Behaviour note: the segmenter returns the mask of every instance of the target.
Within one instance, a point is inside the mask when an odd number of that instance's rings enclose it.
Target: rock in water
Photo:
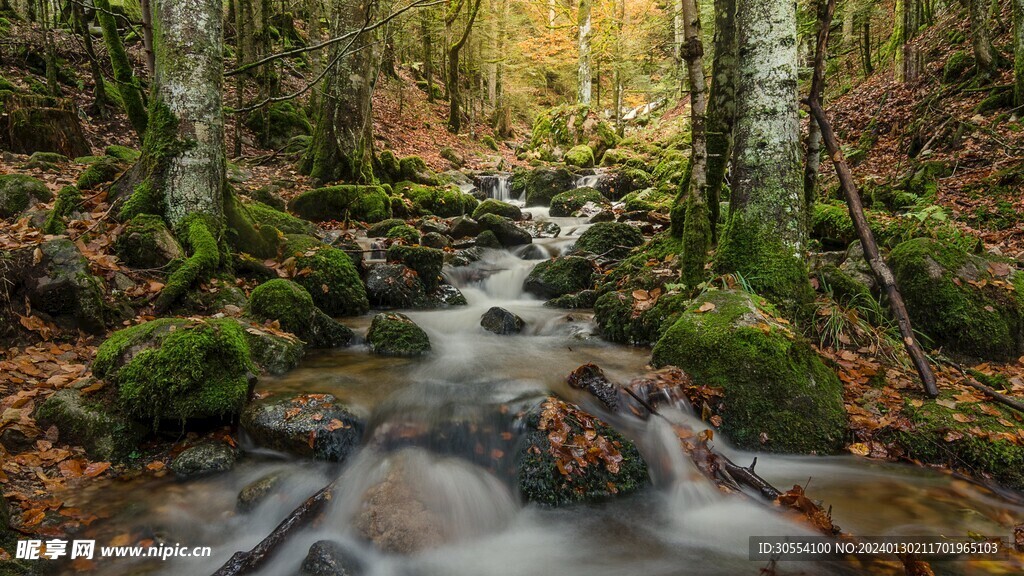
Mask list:
[[[415,356],[427,353],[431,350],[430,342],[426,333],[408,317],[400,313],[382,313],[375,316],[367,333],[366,339],[372,352],[377,354],[399,356]]]
[[[241,416],[241,426],[259,446],[293,454],[327,461],[342,461],[355,451],[361,440],[365,422],[330,394],[296,394],[287,396],[280,396],[254,402],[245,408]]]
[[[377,306],[383,307],[412,308],[425,297],[425,288],[418,276],[412,269],[402,264],[392,263],[382,263],[375,266],[371,269],[367,277],[366,286],[370,302]]]
[[[485,329],[496,334],[503,335],[515,334],[521,332],[525,324],[524,320],[517,315],[509,311],[499,307],[492,307],[482,316],[480,324]]]
[[[593,284],[593,265],[588,259],[577,256],[563,256],[539,263],[530,273],[524,282],[523,287],[525,291],[544,298],[553,298],[591,288]]]
[[[237,450],[222,442],[210,441],[204,441],[185,450],[174,459],[170,468],[181,478],[192,478],[229,470],[233,467],[237,458]]]
[[[300,568],[299,576],[359,576],[365,572],[363,565],[350,550],[339,543],[327,540],[321,540],[312,545]]]

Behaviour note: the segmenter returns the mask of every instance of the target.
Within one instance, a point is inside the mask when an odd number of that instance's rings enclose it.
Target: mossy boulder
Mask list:
[[[979,238],[960,229],[951,222],[941,207],[934,206],[923,211],[889,216],[871,210],[865,211],[870,228],[880,246],[891,248],[902,242],[915,238],[933,238],[948,243],[952,243],[967,251],[973,251],[980,243]],[[811,237],[821,242],[824,247],[832,249],[843,249],[859,239],[846,205],[840,203],[820,202],[813,205]]]
[[[37,151],[32,154],[25,165],[25,169],[37,169],[49,171],[58,169],[60,165],[69,163],[69,159],[62,154],[54,152],[49,152]]]
[[[458,187],[453,185],[433,186],[423,185],[408,181],[404,181],[394,184],[393,188],[394,192],[411,201],[415,214],[420,215],[431,214],[445,218],[471,214],[476,207],[478,202],[473,196],[463,193]]]
[[[295,257],[295,269],[297,273],[294,280],[309,292],[316,306],[331,316],[353,316],[365,313],[370,308],[365,287],[351,258],[342,250],[328,246],[309,236],[299,235],[289,235],[282,252],[282,258]]]
[[[552,198],[550,205],[550,215],[556,217],[568,217],[573,215],[589,202],[603,206],[608,206],[609,202],[601,192],[593,188],[587,187],[581,187],[565,192],[559,193]]]
[[[438,287],[441,273],[444,263],[444,254],[441,250],[419,246],[407,246],[396,244],[388,248],[386,255],[387,261],[402,263],[416,273],[428,293],[433,291]]]
[[[485,230],[476,236],[474,243],[476,247],[495,249],[502,249],[503,247],[495,234],[490,230]]]
[[[986,359],[1003,360],[1016,357],[1024,352],[1024,275],[1014,270],[1012,265],[998,259],[970,254],[955,246],[932,239],[919,238],[902,243],[891,251],[889,261],[915,329],[927,335],[935,345],[957,354]]]
[[[631,291],[606,292],[598,297],[593,306],[595,315],[594,319],[600,334],[604,339],[616,343],[642,346],[653,345],[689,306],[690,300],[681,294],[661,294],[660,290],[653,294],[645,290],[639,290],[636,295]]]
[[[577,256],[562,256],[538,263],[525,280],[523,286],[524,291],[547,299],[578,292],[593,287],[594,268],[590,260]]]
[[[141,214],[130,220],[115,241],[114,249],[119,259],[132,268],[152,269],[162,268],[174,260],[184,256],[184,251],[161,217],[153,215]]]
[[[374,318],[366,335],[366,339],[371,351],[376,354],[392,356],[416,356],[428,353],[431,349],[429,338],[423,330],[404,314],[391,312],[378,314]]]
[[[424,160],[417,156],[411,156],[400,159],[399,163],[399,173],[400,179],[411,182],[428,186],[436,186],[439,182],[438,177],[427,166]]]
[[[286,146],[292,137],[310,135],[312,131],[312,127],[303,109],[290,101],[273,103],[266,108],[252,112],[245,118],[245,126],[255,134],[257,142],[261,147],[277,150]]]
[[[574,188],[574,177],[566,168],[560,168],[538,167],[527,174],[525,180],[526,206],[549,206],[553,198],[558,194]]]
[[[374,224],[368,228],[366,234],[368,238],[376,238],[385,237],[391,229],[397,226],[402,226],[406,224],[404,220],[396,218],[391,218]]]
[[[649,480],[648,467],[635,445],[600,419],[583,411],[577,406],[550,397],[524,417],[526,433],[520,442],[516,457],[517,483],[520,494],[527,501],[552,507],[604,500],[634,492],[647,484]]]
[[[44,182],[30,176],[17,174],[0,175],[0,218],[8,218],[16,216],[35,204],[52,200],[54,196]]]
[[[118,145],[109,145],[104,150],[105,155],[127,163],[133,163],[139,160],[141,156],[141,152],[138,150],[124,146]]]
[[[644,188],[644,189],[628,193],[622,197],[623,207],[626,213],[644,211],[655,211],[663,213],[667,213],[671,210],[675,196],[670,193],[666,193],[656,188]]]
[[[726,290],[712,290],[698,297],[654,346],[652,362],[657,367],[674,365],[689,373],[697,383],[720,388],[724,395],[716,410],[722,418],[722,432],[740,448],[789,453],[831,453],[841,448],[847,430],[841,384],[833,371],[825,366],[809,343],[786,324],[762,299],[745,292]]]
[[[125,164],[119,159],[107,156],[100,160],[89,165],[79,176],[76,182],[76,186],[82,190],[94,190],[105,184],[109,183],[115,180],[125,168]]]
[[[601,222],[590,227],[579,237],[574,246],[577,251],[588,252],[612,259],[622,259],[629,255],[633,248],[644,244],[644,237],[638,229],[626,223],[614,222]]]
[[[421,244],[426,247],[442,250],[451,246],[451,240],[444,234],[437,232],[428,232],[421,237]]]
[[[575,146],[564,154],[564,161],[567,165],[582,168],[590,168],[594,166],[595,162],[594,151],[586,144]]]
[[[110,312],[104,300],[104,290],[102,281],[90,273],[88,262],[71,240],[65,237],[58,237],[34,247],[25,248],[12,253],[7,257],[9,269],[18,272],[6,278],[13,283],[9,293],[28,298],[33,310],[46,313],[60,325],[70,328],[79,328],[89,332],[102,332]]]
[[[277,329],[272,329],[259,323],[243,321],[246,337],[253,362],[265,372],[272,375],[281,375],[295,368],[304,356],[306,348],[304,343],[297,335],[284,333]]]
[[[289,205],[289,210],[302,218],[315,222],[330,221],[354,220],[366,222],[377,222],[390,218],[392,214],[390,197],[384,187],[373,185],[366,186],[354,185],[338,185],[307,191],[292,199]]]
[[[655,236],[648,242],[634,251],[603,277],[599,290],[602,294],[609,291],[622,290],[630,291],[640,289],[649,291],[664,287],[666,284],[679,282],[678,261],[683,248],[683,241],[667,231]]]
[[[356,451],[361,441],[365,424],[360,417],[330,394],[295,394],[271,397],[251,403],[243,412],[240,419],[241,426],[258,446],[299,456],[336,462],[341,462]]]
[[[99,460],[123,459],[128,455],[146,435],[146,428],[125,417],[121,412],[100,397],[85,395],[79,390],[72,388],[65,388],[54,393],[43,402],[33,415],[38,425],[43,427],[56,426],[59,432],[61,442],[83,447],[92,459]]]
[[[167,318],[144,323],[117,331],[98,348],[92,372],[116,387],[120,405],[131,417],[154,422],[217,418],[232,418],[240,412],[247,398],[255,367],[252,361],[244,330],[236,320],[227,318],[206,320]]]
[[[517,206],[508,203],[493,199],[487,199],[479,204],[472,214],[472,219],[478,219],[486,214],[496,214],[512,220],[522,220],[523,216],[521,209]]]
[[[385,237],[389,239],[404,241],[406,244],[413,245],[420,243],[421,237],[419,231],[413,227],[403,223],[392,227],[386,232]]]
[[[606,150],[601,159],[601,166],[611,166],[637,162],[642,162],[642,158],[637,154],[629,149],[617,148]]]
[[[396,308],[411,308],[416,307],[422,303],[426,297],[426,290],[418,274],[410,268],[403,264],[391,263],[382,263],[371,268],[367,275],[366,286],[369,300],[375,307]]]
[[[485,231],[489,231],[496,237],[501,246],[508,248],[509,247],[532,243],[532,235],[527,231],[516,225],[516,223],[510,219],[496,214],[485,214],[476,221]]]
[[[247,307],[247,313],[255,319],[262,321],[278,321],[282,329],[294,333],[314,348],[328,348],[348,345],[353,337],[352,331],[328,316],[316,307],[310,294],[302,287],[294,282],[284,279],[275,279],[262,284],[252,291]]]
[[[284,234],[310,234],[315,231],[316,227],[308,221],[297,217],[259,201],[253,201],[242,204],[254,222],[262,226],[271,226]]]

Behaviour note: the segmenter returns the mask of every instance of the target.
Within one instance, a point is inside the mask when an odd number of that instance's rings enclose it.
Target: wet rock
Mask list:
[[[374,317],[366,336],[367,341],[372,352],[383,355],[404,356],[415,356],[427,353],[431,350],[430,342],[426,333],[408,317],[400,313],[381,313]]]
[[[549,206],[553,197],[560,193],[573,188],[574,177],[566,168],[556,168],[538,167],[527,175],[525,184],[526,192],[526,206]]]
[[[485,214],[479,218],[478,222],[484,229],[490,231],[495,235],[503,247],[509,247],[532,243],[532,234],[518,225],[510,219],[494,214]]]
[[[475,245],[480,248],[499,249],[503,247],[501,243],[493,232],[489,230],[485,230],[478,235],[475,240]]]
[[[472,218],[467,216],[460,216],[453,220],[450,232],[451,236],[456,239],[468,237],[475,237],[483,231],[483,227],[478,222]]]
[[[247,512],[251,511],[267,500],[280,486],[284,477],[283,473],[273,473],[262,477],[244,487],[239,493],[236,502],[236,509],[240,512]]]
[[[607,207],[609,204],[608,200],[596,189],[588,187],[581,187],[557,195],[551,200],[550,215],[554,217],[567,217],[572,216],[582,209],[584,205],[590,203]]]
[[[529,233],[533,238],[555,238],[559,236],[561,232],[560,227],[554,222],[549,220],[534,220],[522,222],[521,227]]]
[[[426,297],[426,307],[435,308],[450,306],[463,306],[469,304],[465,297],[457,287],[449,284],[440,284],[437,289]]]
[[[424,247],[442,250],[451,246],[451,242],[447,237],[441,233],[437,232],[427,232],[421,239],[421,243]]]
[[[420,246],[407,246],[395,244],[388,248],[386,255],[388,262],[397,262],[403,264],[414,271],[428,293],[435,290],[438,285],[444,262],[444,254],[441,250]]]
[[[442,545],[447,537],[442,530],[442,519],[425,505],[423,496],[419,492],[416,481],[405,468],[403,460],[398,460],[390,469],[384,480],[368,489],[363,498],[363,506],[354,521],[356,531],[382,551],[403,554],[409,554]]]
[[[586,391],[600,401],[609,411],[614,413],[619,411],[621,401],[619,387],[610,381],[599,366],[589,363],[576,368],[569,376],[567,382],[571,388]]]
[[[524,260],[543,260],[548,258],[549,254],[538,244],[529,244],[517,255]]]
[[[33,309],[50,315],[58,324],[71,328],[79,328],[91,332],[99,332],[105,329],[105,319],[109,312],[104,302],[103,283],[89,272],[88,262],[71,240],[63,236],[44,242],[36,247],[23,249],[9,254],[7,270],[3,273],[13,272],[6,280],[12,283],[10,294],[16,296],[27,296]]]
[[[545,306],[555,308],[582,309],[594,307],[599,295],[599,291],[587,289],[574,294],[568,294],[551,299],[545,302]]]
[[[473,212],[473,218],[479,220],[484,214],[496,214],[514,220],[521,220],[523,216],[521,209],[517,206],[508,203],[493,199],[489,199],[482,202]]]
[[[365,568],[352,551],[339,543],[327,540],[321,540],[312,545],[300,568],[299,576],[359,576],[365,573]]]
[[[509,311],[499,307],[492,307],[482,316],[480,324],[484,329],[499,335],[504,335],[515,334],[521,332],[525,324],[522,318],[515,314]]]
[[[222,442],[212,441],[205,441],[186,449],[173,460],[170,466],[177,476],[184,479],[193,478],[230,470],[234,465],[237,459],[237,450]]]
[[[593,265],[588,259],[578,256],[563,256],[539,263],[530,273],[524,282],[523,289],[527,292],[547,299],[573,293],[593,287]]]
[[[372,238],[385,237],[392,228],[407,225],[404,220],[396,218],[390,218],[374,224],[368,228],[366,234],[368,238]]]
[[[357,416],[330,394],[294,394],[274,397],[256,401],[246,407],[241,416],[241,426],[259,446],[300,456],[329,461],[343,461],[356,450],[361,440],[364,424],[363,420]]]
[[[451,228],[444,220],[434,216],[428,216],[421,219],[418,224],[418,228],[425,234],[432,233],[447,234]]]
[[[423,299],[426,293],[425,288],[418,276],[413,270],[403,264],[389,263],[382,263],[373,267],[368,274],[366,282],[366,289],[370,301],[374,306],[398,308],[411,308]]]
[[[326,245],[311,236],[290,234],[282,251],[282,257],[295,257],[295,269],[305,272],[294,277],[294,281],[305,288],[309,292],[317,306],[327,314],[333,316],[350,316],[365,313],[369,307],[366,290],[351,257],[341,250]]]

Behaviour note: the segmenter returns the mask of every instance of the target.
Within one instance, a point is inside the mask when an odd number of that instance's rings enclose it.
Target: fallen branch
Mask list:
[[[213,576],[237,576],[251,573],[259,569],[277,550],[280,545],[294,532],[314,520],[320,513],[333,496],[334,482],[331,482],[300,505],[265,538],[253,548],[247,552],[241,551],[235,553]]]

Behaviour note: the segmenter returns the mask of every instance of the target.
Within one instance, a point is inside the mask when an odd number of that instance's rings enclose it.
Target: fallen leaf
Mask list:
[[[716,305],[712,302],[709,301],[702,304],[696,311],[698,313],[705,313],[715,309]]]

